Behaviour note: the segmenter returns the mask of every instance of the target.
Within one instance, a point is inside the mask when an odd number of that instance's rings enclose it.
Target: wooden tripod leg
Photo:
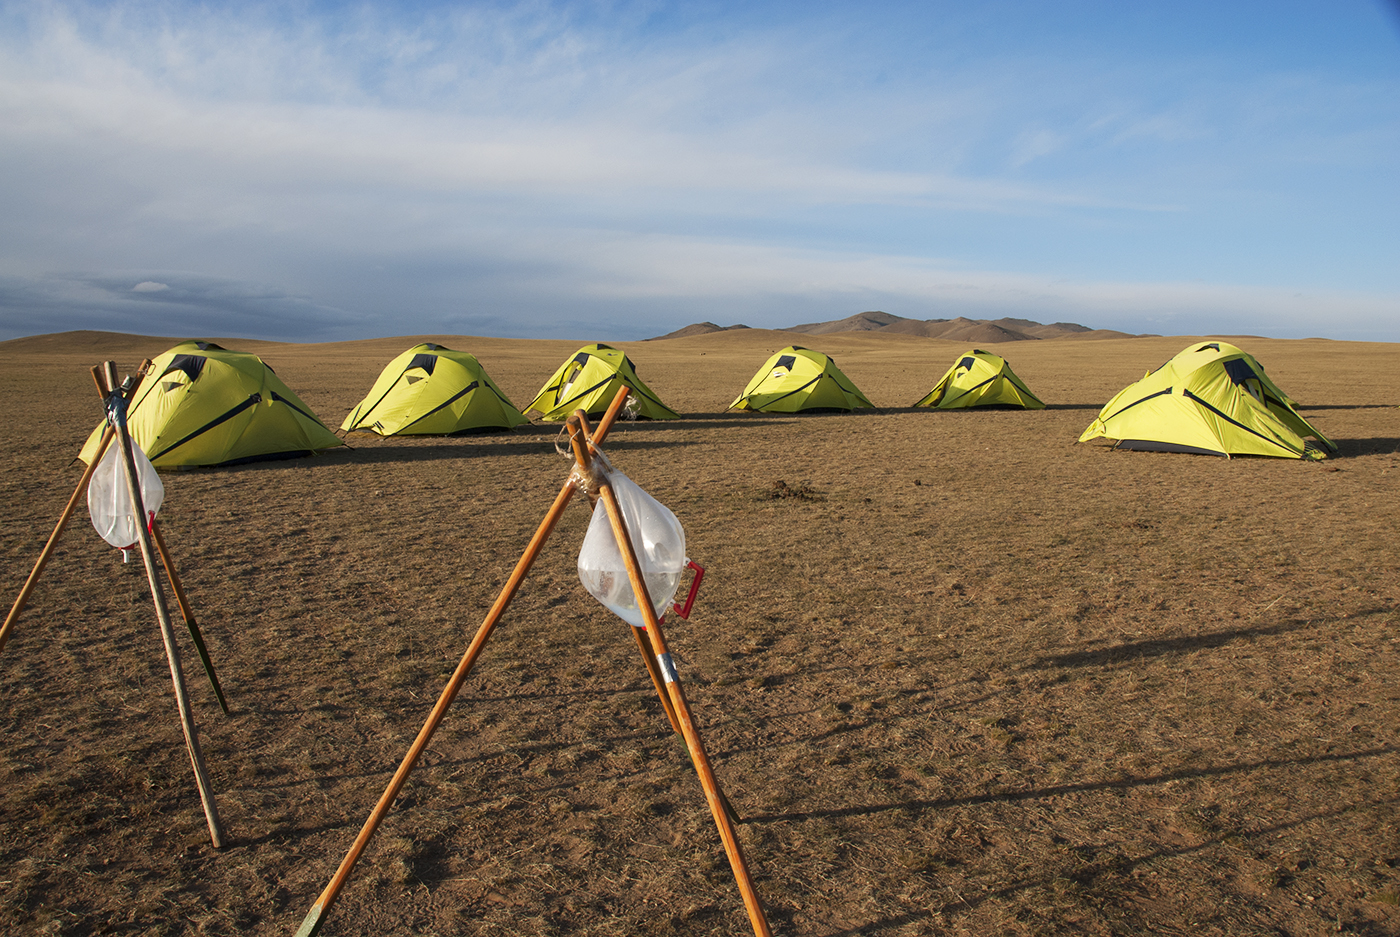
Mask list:
[[[88,485],[102,458],[114,437],[114,430],[108,425],[103,431],[95,455],[86,468],[75,490],[40,555],[36,564],[0,629],[0,652],[2,652],[15,622],[26,605],[29,597],[78,504],[86,493]],[[99,394],[105,398],[106,392],[98,367],[91,369]],[[142,362],[138,372],[144,374],[151,364],[148,358]]]
[[[495,627],[507,608],[575,491],[572,480],[564,485],[489,612],[394,775],[329,883],[312,907],[296,933],[296,937],[310,937],[318,932],[326,912],[335,900],[357,861],[389,810],[406,780],[468,676]]]
[[[684,734],[668,692],[657,660],[649,646],[649,640],[643,636],[644,629],[632,627],[644,663],[673,730],[684,739]],[[598,440],[592,437],[586,413],[579,409],[569,421],[570,439],[576,460],[580,467],[591,474],[592,455],[596,450]],[[736,825],[743,822],[716,781],[716,791],[731,822]],[[599,491],[591,485],[587,493],[591,503],[595,508],[599,497]],[[629,390],[623,387],[613,405],[616,409]]]
[[[648,671],[673,730],[684,740],[684,733],[675,712],[674,706],[666,689],[662,672],[647,639],[644,635],[645,629],[633,627],[632,631],[639,647],[643,661]],[[731,822],[738,825],[742,820],[721,788],[717,788],[720,798]]]
[[[104,430],[95,456],[85,470],[29,576],[22,588],[0,630],[0,652],[4,648],[14,624],[24,609],[28,600],[70,519],[76,508],[85,495],[90,481],[102,457],[112,440],[114,431],[109,427]]]
[[[159,525],[153,518],[150,527],[156,548],[175,594],[177,602],[220,706],[225,715],[229,715],[229,708],[201,633],[174,565],[173,559],[165,542]]]
[[[663,676],[648,644],[647,638],[643,636],[643,629],[632,627],[632,631],[644,662],[672,728],[679,735],[683,734],[676,716],[675,711],[665,687]]]
[[[567,421],[570,440],[577,464],[587,472],[592,464],[592,454],[596,449],[598,440],[594,438],[585,411],[579,410]],[[672,728],[679,735],[683,734],[673,706],[666,690],[661,672],[648,646],[648,642],[641,630],[633,626],[632,631],[648,673]],[[591,485],[586,492],[592,507],[596,509],[599,491]],[[618,407],[621,400],[625,399],[629,388],[623,386],[613,407]]]
[[[329,883],[313,905],[296,932],[295,937],[312,937],[319,932],[326,913],[335,901],[359,858],[389,810],[406,780],[471,671],[478,657],[577,489],[572,475],[562,488],[501,591],[401,764]],[[599,441],[607,434],[626,396],[625,387],[615,399],[596,430],[595,439]]]
[[[651,645],[671,699],[685,739],[738,885],[756,937],[772,937],[764,909],[754,886],[738,839],[697,728],[694,724],[683,689],[679,681],[647,590],[641,567],[615,495],[609,482],[602,477],[596,483],[625,563],[633,590],[646,623]]]
[[[223,847],[223,835],[212,790],[207,777],[197,732],[187,697],[180,660],[163,592],[155,567],[156,559],[140,489],[140,483],[132,452],[132,446],[123,411],[115,421],[116,438],[135,516],[138,539],[165,647],[183,730],[212,842],[215,848]],[[116,386],[115,366],[109,360],[104,366],[108,387]]]

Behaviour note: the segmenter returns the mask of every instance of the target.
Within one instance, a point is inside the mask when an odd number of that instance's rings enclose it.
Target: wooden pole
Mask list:
[[[577,464],[582,472],[591,473],[592,455],[599,443],[593,436],[585,411],[579,409],[567,421],[570,443]],[[664,687],[663,677],[640,629],[632,629],[644,663],[665,713],[674,731],[679,735],[683,734],[670,699]],[[590,484],[585,492],[595,509],[600,493]]]
[[[400,765],[335,873],[295,933],[295,937],[310,937],[318,933],[328,911],[338,896],[360,856],[387,814],[398,794],[472,670],[477,659],[545,544],[576,490],[576,483],[572,475],[562,487],[487,615]],[[624,387],[618,394],[596,430],[595,441],[602,442],[628,395]]]
[[[642,659],[670,723],[676,734],[684,739],[684,734],[668,692],[665,688],[664,678],[645,633],[645,628],[631,627],[633,634],[640,651]],[[742,820],[722,790],[719,790],[720,796],[730,821],[737,825]]]
[[[129,433],[126,425],[125,398],[114,402],[109,418],[114,429],[136,522],[139,544],[167,656],[182,726],[213,846],[222,849],[223,836],[212,789],[208,781],[195,725],[188,701],[178,652],[163,592],[155,567],[155,555],[142,496]],[[115,364],[109,360],[103,365],[108,391],[115,392],[117,386]]]
[[[86,493],[90,480],[113,438],[115,432],[108,425],[103,431],[96,453],[84,472],[33,568],[0,629],[0,653],[4,648],[13,626],[27,604],[28,599],[74,512]],[[94,367],[91,372],[100,394],[105,398],[106,394],[98,368]],[[145,358],[137,372],[144,374],[152,362]]]
[[[37,584],[43,571],[77,506],[84,498],[90,481],[102,457],[112,440],[114,433],[109,425],[103,432],[96,455],[86,468],[43,549],[31,573],[22,588],[0,630],[0,652],[4,648],[14,624],[22,612],[32,591]]]
[[[159,524],[152,518],[150,526],[155,545],[176,597],[181,612],[221,708],[225,715],[229,715],[229,709],[213,664],[178,575],[170,552],[166,544]]]
[[[648,639],[644,635],[644,629],[631,627],[636,642],[641,653],[642,659],[668,719],[676,735],[684,735],[668,693],[665,688],[664,677],[649,647]]]
[[[647,589],[640,563],[615,494],[606,473],[591,473],[591,465],[581,465],[582,470],[593,474],[593,483],[606,510],[648,633],[657,664],[662,672],[674,709],[738,885],[756,937],[772,937],[766,915],[753,883],[727,808],[727,800],[720,789],[697,729],[691,716],[687,700],[675,669]],[[575,446],[576,457],[582,451]]]

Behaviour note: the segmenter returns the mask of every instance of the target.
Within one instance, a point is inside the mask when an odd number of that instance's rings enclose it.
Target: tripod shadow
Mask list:
[[[817,819],[832,819],[865,816],[893,810],[912,812],[1001,803],[1015,803],[1080,793],[1128,790],[1182,780],[1224,777],[1259,770],[1356,760],[1394,755],[1400,750],[1393,746],[1384,746],[1379,748],[1296,758],[1261,759],[1256,761],[1196,768],[1188,768],[1146,776],[1058,785],[1019,791],[1005,791],[947,798],[895,801],[873,804],[854,805],[827,810],[794,812],[751,816],[747,822],[752,824],[782,822],[802,822]]]
[[[830,937],[850,937],[880,933],[937,917],[971,911],[990,900],[1008,897],[1019,892],[1050,886],[1060,877],[1056,871],[1040,875],[1026,876],[998,888],[968,897],[961,896],[938,907],[904,913],[843,930],[830,932]],[[1107,860],[1092,862],[1076,873],[1075,879],[1082,884],[1089,884],[1106,873],[1122,876],[1158,860],[1189,856],[1239,839],[1241,833],[1231,830],[1222,832],[1194,845],[1160,849],[1134,858],[1115,855]],[[1295,819],[1249,830],[1246,836],[1265,837],[1305,826],[1320,820],[1334,819],[1365,810],[1392,806],[1400,802],[1400,798],[1393,797],[1317,812]],[[1381,934],[1380,930],[1362,932]]]
[[[1103,666],[1135,660],[1187,653],[1197,650],[1220,647],[1238,640],[1268,635],[1276,635],[1314,627],[1309,621],[1291,620],[1271,625],[1230,629],[1214,632],[1170,638],[1157,638],[1120,644],[1105,648],[1038,657],[1027,665],[1026,669],[1031,670],[1065,667]]]

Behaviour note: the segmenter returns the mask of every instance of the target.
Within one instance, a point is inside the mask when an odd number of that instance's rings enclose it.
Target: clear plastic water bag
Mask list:
[[[114,439],[107,449],[90,481],[88,489],[88,506],[93,525],[101,537],[114,547],[127,550],[138,541],[139,535],[124,467],[120,455],[120,443]],[[143,501],[148,518],[158,512],[163,501],[164,489],[158,474],[141,448],[133,442],[132,449]]]
[[[646,587],[658,619],[668,609],[679,587],[686,562],[684,530],[675,515],[620,472],[611,471],[609,477],[641,566]],[[595,506],[578,560],[580,579],[590,594],[633,627],[645,627],[645,621],[633,590],[604,505],[599,501]]]

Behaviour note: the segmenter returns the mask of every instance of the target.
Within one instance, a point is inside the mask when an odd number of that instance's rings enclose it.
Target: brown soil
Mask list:
[[[1073,934],[1400,934],[1400,537],[1400,355],[1394,345],[1252,339],[1243,341],[1343,453],[1327,463],[1122,452],[1074,441],[1108,396],[1186,346],[1187,338],[1017,343],[1000,349],[1049,410],[936,413],[910,409],[965,345],[868,333],[812,337],[883,410],[846,415],[725,414],[725,406],[788,334],[740,330],[623,346],[681,421],[619,425],[606,447],[615,465],[676,511],[707,577],[692,620],[670,623],[669,638],[719,777],[745,821],[739,832],[778,935]],[[353,437],[354,447],[307,460],[168,474],[164,527],[234,710],[222,716],[185,639],[185,667],[229,846],[211,849],[187,759],[145,577],[76,518],[0,659],[0,932],[69,934],[292,934],[334,871],[567,473],[551,425],[449,440]],[[742,935],[749,927],[696,780],[658,705],[630,635],[579,586],[574,565],[588,510],[573,505],[326,922],[324,935]],[[16,594],[80,473],[70,460],[100,413],[87,368],[110,356],[126,371],[171,343],[90,334],[76,348],[32,339],[0,344],[0,379],[14,419],[5,437],[0,579]],[[334,427],[389,360],[418,338],[321,345],[228,341],[258,353]],[[509,395],[522,404],[578,342],[425,337],[475,352]]]

